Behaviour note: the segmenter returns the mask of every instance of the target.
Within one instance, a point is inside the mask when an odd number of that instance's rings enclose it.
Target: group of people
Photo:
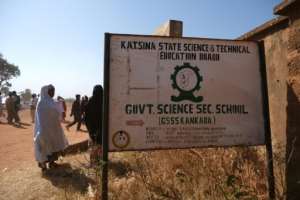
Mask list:
[[[6,115],[7,123],[9,124],[21,126],[21,120],[19,114],[20,109],[21,111],[21,99],[19,95],[17,95],[16,91],[12,91],[14,92],[9,92],[4,104],[7,112],[7,117]],[[32,121],[34,124],[35,112],[35,111],[38,99],[36,95],[37,94],[32,94],[32,100],[31,98],[30,108]],[[0,93],[0,118],[5,118],[5,115],[3,111],[4,110],[4,106],[2,106],[2,100],[1,91]],[[0,123],[2,123],[1,120]]]
[[[64,151],[68,146],[68,142],[63,130],[61,123],[65,116],[66,111],[62,103],[62,108],[59,108],[58,103],[53,98],[55,94],[55,87],[52,85],[46,85],[41,88],[40,98],[36,105],[35,120],[34,139],[35,157],[38,163],[38,166],[44,171],[57,165],[56,161],[60,155],[63,155]],[[80,130],[80,125],[82,121],[84,121],[93,145],[99,147],[102,143],[102,136],[101,132],[102,126],[102,109],[103,89],[101,85],[96,85],[94,88],[92,97],[89,98],[85,97],[80,102],[80,95],[76,95],[76,99],[72,105],[71,116],[74,116],[74,121],[66,126],[68,128],[77,123],[77,130]]]
[[[14,92],[9,92],[7,99],[6,97],[5,105],[7,112],[7,120],[8,124],[14,124],[20,126],[20,119],[19,114],[18,114],[21,108],[21,104],[20,97],[21,96],[17,95],[16,91],[12,91]],[[1,105],[0,104],[0,117],[4,116],[3,110]],[[1,99],[0,103],[2,105],[2,99]],[[0,95],[1,97],[1,92]]]
[[[76,98],[72,105],[70,116],[74,118],[73,122],[72,122],[66,126],[66,129],[69,130],[69,128],[77,123],[77,127],[76,130],[79,131],[80,131],[81,123],[84,122],[85,124],[86,109],[88,102],[88,98],[87,96],[83,96],[81,100],[81,95],[78,94],[75,96]]]

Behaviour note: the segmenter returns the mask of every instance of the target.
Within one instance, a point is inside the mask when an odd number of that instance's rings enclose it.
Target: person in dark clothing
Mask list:
[[[87,96],[83,96],[81,101],[81,105],[82,117],[82,123],[86,124],[85,123],[85,119],[86,107],[88,103],[88,97]]]
[[[102,153],[102,119],[103,111],[102,113],[103,101],[103,89],[101,85],[96,85],[93,90],[93,95],[89,100],[86,106],[85,113],[85,123],[90,137],[92,141],[90,157],[90,161],[92,165],[98,163],[100,160]]]
[[[7,118],[8,124],[13,124],[13,120],[15,115],[15,105],[12,92],[9,92],[9,95],[7,99],[6,97],[6,103],[5,101],[7,113]]]
[[[77,123],[77,131],[79,131],[81,126],[81,122],[82,118],[81,119],[82,113],[80,100],[80,96],[78,93],[76,96],[76,100],[74,101],[72,105],[71,112],[70,116],[74,116],[74,121],[67,125],[66,128],[68,131],[70,127]]]
[[[85,115],[85,121],[87,129],[88,129],[89,135],[91,139],[94,144],[102,145],[102,135],[101,131],[102,127],[102,119],[103,111],[102,113],[103,101],[103,89],[101,85],[95,85],[93,91],[93,95],[89,100],[86,106]]]
[[[12,95],[14,102],[15,110],[14,108],[13,119],[14,119],[16,124],[20,126],[20,118],[18,113],[21,107],[21,102],[19,94],[18,96],[15,90],[14,92],[13,90]]]

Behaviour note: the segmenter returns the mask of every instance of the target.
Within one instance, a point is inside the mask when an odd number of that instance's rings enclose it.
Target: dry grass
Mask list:
[[[96,178],[94,169],[89,167],[88,153],[80,153],[82,154],[73,155],[65,157],[64,159],[59,161],[59,167],[48,170],[47,172],[43,174],[36,164],[31,165],[19,166],[20,169],[3,171],[0,174],[0,199],[3,200],[40,200],[48,199],[57,200],[73,200],[94,199],[96,188]]]
[[[116,200],[161,200],[165,199],[176,200],[236,200],[261,200],[268,199],[266,155],[264,147],[237,147],[230,148],[175,150],[140,152],[110,153],[109,174],[109,199]],[[278,199],[284,198],[284,188],[277,180],[277,195]],[[282,170],[275,170],[276,176],[282,174]],[[99,188],[102,183],[98,182]]]
[[[265,147],[250,147],[236,148],[218,148],[178,150],[169,150],[140,152],[110,153],[109,172],[109,200],[115,200],[224,200],[261,200],[268,199],[266,171]],[[35,167],[36,170],[28,169],[28,174],[25,169],[1,178],[9,177],[9,179],[2,179],[2,183],[7,183],[5,188],[1,184],[0,191],[0,199],[76,199],[80,200],[87,199],[91,199],[101,200],[101,161],[96,165],[90,167],[89,152],[66,156],[60,163],[60,167],[49,171],[42,176],[41,172]],[[275,170],[277,187],[277,199],[284,199],[284,179],[279,179],[285,174],[280,170]],[[280,162],[280,156],[275,153],[274,160]],[[22,181],[16,180],[22,176]]]

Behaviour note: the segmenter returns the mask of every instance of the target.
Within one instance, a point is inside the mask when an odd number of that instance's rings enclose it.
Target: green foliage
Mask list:
[[[20,72],[19,67],[15,65],[10,63],[5,59],[3,57],[1,53],[0,56],[0,90],[4,90],[5,88],[9,88],[11,85],[12,84],[8,81],[15,77],[20,76]]]
[[[239,179],[242,179],[233,174],[230,174],[227,178],[225,187],[224,187],[223,191],[227,191],[228,192],[224,192],[224,196],[227,197],[226,199],[246,200],[257,200],[256,193],[248,186],[243,185]]]
[[[7,87],[2,87],[1,89],[0,87],[0,92],[6,96],[9,94],[9,88]]]
[[[236,176],[232,175],[229,175],[227,178],[226,185],[231,187],[234,186],[235,180],[236,182]]]

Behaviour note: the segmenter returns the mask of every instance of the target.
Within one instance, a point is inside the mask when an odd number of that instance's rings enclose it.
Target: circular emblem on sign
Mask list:
[[[200,82],[203,80],[199,73],[199,68],[191,66],[190,63],[185,63],[181,66],[177,66],[174,68],[174,72],[175,73],[171,74],[172,86],[173,88],[178,90],[179,92],[179,96],[171,96],[171,100],[176,102],[184,100],[189,100],[195,102],[200,102],[204,99],[203,98],[202,96],[195,97],[193,93],[194,91],[199,90],[200,90]]]
[[[187,92],[192,91],[196,89],[197,89],[198,83],[198,78],[196,73],[190,68],[182,68],[176,75],[176,82],[179,88],[180,89]]]
[[[126,131],[120,130],[121,131],[117,131],[113,136],[112,141],[114,145],[115,146],[119,148],[123,148],[127,147],[130,141],[130,139],[129,135]]]

